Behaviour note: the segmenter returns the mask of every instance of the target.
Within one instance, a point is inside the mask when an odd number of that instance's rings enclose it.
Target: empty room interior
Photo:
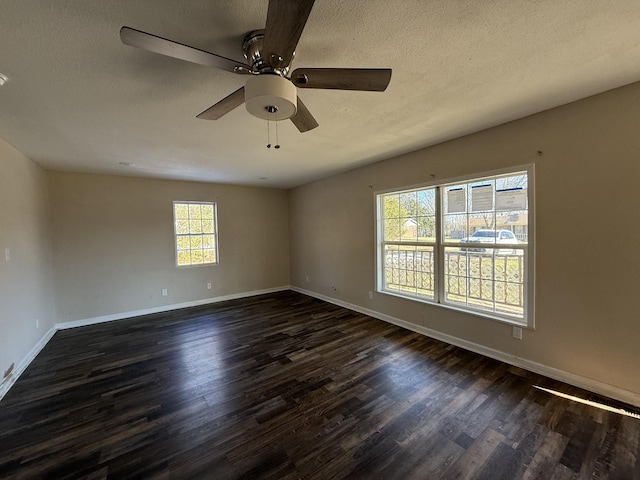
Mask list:
[[[139,478],[640,479],[640,328],[638,317],[640,219],[640,5],[636,0],[539,2],[273,0],[108,2],[7,0],[0,9],[0,478]]]

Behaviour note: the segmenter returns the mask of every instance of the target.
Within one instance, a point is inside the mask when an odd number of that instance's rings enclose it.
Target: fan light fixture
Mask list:
[[[299,68],[290,72],[291,65],[297,45],[313,6],[315,0],[268,0],[265,29],[254,30],[245,35],[242,46],[247,63],[242,62],[125,26],[120,29],[120,37],[124,44],[174,58],[215,68],[249,77],[247,83],[196,116],[200,119],[217,120],[245,102],[247,111],[256,117],[267,121],[267,130],[271,121],[276,121],[276,144],[278,121],[289,119],[300,132],[306,132],[318,127],[318,123],[303,102],[297,95],[297,88],[326,89],[384,92],[390,82],[392,70],[388,68]]]
[[[245,102],[247,111],[260,119],[276,121],[285,120],[294,116],[297,111],[297,93],[295,85],[288,80],[278,75],[264,74],[252,76],[246,83],[244,88],[245,96]]]

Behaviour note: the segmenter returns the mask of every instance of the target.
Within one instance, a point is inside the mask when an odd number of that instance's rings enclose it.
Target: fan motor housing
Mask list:
[[[277,121],[289,119],[297,113],[297,91],[295,86],[287,79],[275,74],[261,74],[250,77],[245,85],[245,103],[247,111],[253,115],[261,119]]]
[[[276,67],[272,66],[268,60],[262,57],[262,52],[264,37],[264,30],[255,30],[246,34],[243,43],[243,49],[245,57],[251,66],[254,73],[275,73],[283,77],[287,77],[290,69],[290,65]],[[293,60],[295,53],[294,51],[292,54],[291,60]]]

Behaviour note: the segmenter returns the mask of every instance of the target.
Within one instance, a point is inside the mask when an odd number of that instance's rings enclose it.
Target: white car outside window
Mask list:
[[[469,243],[502,244],[517,244],[518,240],[512,232],[508,230],[497,230],[481,229],[476,231],[469,237],[461,238],[460,244]],[[460,251],[486,252],[486,249],[481,247],[477,248],[467,247],[460,247]],[[496,251],[500,254],[518,253],[515,249],[503,249]]]

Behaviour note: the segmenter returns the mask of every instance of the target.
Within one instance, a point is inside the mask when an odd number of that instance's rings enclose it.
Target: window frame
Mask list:
[[[174,234],[174,256],[175,266],[178,268],[186,268],[210,266],[218,265],[220,262],[218,242],[218,222],[217,203],[208,201],[176,201],[174,200],[172,204],[172,211]],[[187,234],[178,233],[177,229],[176,204],[208,206],[212,206],[213,210],[213,225],[214,245],[212,250],[214,251],[215,261],[209,262],[182,264],[179,263],[179,253],[185,249],[179,249],[178,240],[179,237],[190,236],[195,234],[190,232]],[[189,248],[189,251],[199,250],[197,249]],[[208,234],[204,232],[199,235]]]
[[[375,238],[375,251],[376,291],[380,293],[465,313],[529,329],[535,329],[535,173],[534,164],[529,164],[432,181],[420,184],[391,188],[374,192]],[[445,299],[445,250],[454,246],[459,247],[459,243],[444,240],[442,233],[444,218],[442,210],[444,204],[443,197],[446,187],[462,183],[473,183],[518,173],[527,174],[527,202],[528,224],[527,243],[519,244],[518,248],[523,250],[524,273],[523,288],[523,313],[522,318],[474,308],[449,302]],[[384,223],[385,215],[382,197],[391,193],[402,193],[413,190],[435,188],[435,242],[390,242],[384,240]],[[434,270],[433,287],[433,298],[409,295],[385,289],[385,245],[400,243],[407,246],[426,246],[433,245],[434,252],[433,257]],[[499,250],[497,239],[495,243],[483,245],[489,248]]]

